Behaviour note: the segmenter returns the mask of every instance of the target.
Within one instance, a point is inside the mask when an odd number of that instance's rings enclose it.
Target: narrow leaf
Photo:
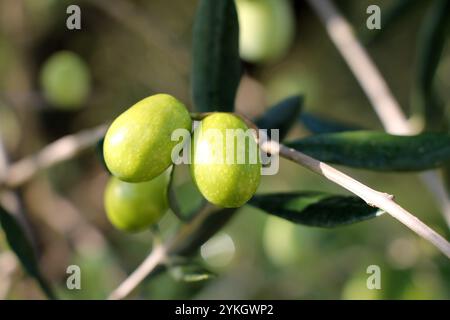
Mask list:
[[[307,154],[321,161],[353,167],[384,171],[418,171],[438,167],[450,161],[450,133],[424,133],[413,136],[398,136],[380,132],[368,131],[353,131],[349,132],[314,135],[303,139],[288,143],[290,147]]]
[[[193,59],[192,82],[192,91],[193,99],[196,109],[201,112],[220,111],[228,112],[233,111],[235,98],[241,75],[241,64],[239,56],[239,29],[236,8],[233,0],[200,0],[195,20],[193,34]]]
[[[298,192],[294,193],[281,193],[261,195],[254,196],[248,203],[270,214],[275,215],[293,222],[299,224],[310,226],[329,228],[350,224],[369,219],[375,217],[381,213],[379,209],[367,205],[362,199],[351,196],[344,196],[332,195],[320,192]]]
[[[24,230],[12,215],[0,206],[0,223],[5,233],[9,245],[18,258],[26,272],[32,277],[36,279],[44,293],[51,299],[56,299],[50,287],[42,276],[38,266],[38,263],[32,246]]]
[[[289,131],[295,123],[301,111],[303,104],[303,96],[297,95],[285,99],[269,109],[264,115],[257,120],[255,122],[258,127],[262,129],[267,129],[270,138],[270,129],[279,129],[279,139],[281,140],[287,135]]]
[[[361,130],[362,128],[352,125],[340,122],[310,113],[306,112],[302,112],[299,118],[299,120],[310,132],[314,134],[331,133],[340,132]]]

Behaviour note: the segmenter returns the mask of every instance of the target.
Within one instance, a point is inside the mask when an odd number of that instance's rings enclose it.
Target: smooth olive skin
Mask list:
[[[107,131],[104,142],[104,158],[109,171],[115,176],[124,181],[131,182],[140,182],[147,181],[159,175],[172,164],[171,154],[173,147],[179,142],[171,140],[172,131],[182,128],[191,131],[192,122],[190,115],[185,106],[172,96],[165,94],[158,94],[146,98],[138,102],[116,118]]]
[[[111,177],[107,184],[104,194],[104,206],[109,220],[117,229],[129,232],[136,232],[141,231],[149,227],[158,221],[168,209],[168,204],[167,191],[170,178],[170,167],[159,176],[149,181],[137,183],[130,183],[122,181],[115,177]]]
[[[293,41],[295,30],[295,20],[291,4],[288,0],[235,0],[238,13],[240,32],[240,39],[239,44],[241,58],[247,61],[255,63],[260,63],[271,62],[279,59],[285,54]]]
[[[241,129],[245,131],[249,128],[246,125],[241,119],[234,115],[226,113],[216,113],[207,116],[195,130],[191,143],[192,148],[191,165],[191,173],[198,188],[204,197],[210,202],[218,206],[230,208],[242,206],[255,194],[260,182],[260,177],[261,165],[258,146],[253,138],[249,139],[245,146],[245,163],[239,163],[235,162],[230,164],[226,161],[227,154],[226,139],[226,129]],[[214,129],[221,133],[223,138],[221,143],[217,143],[218,139],[212,135],[207,133],[209,129]],[[255,161],[249,161],[249,157],[250,143],[257,152],[255,156]]]
[[[44,95],[49,102],[53,104],[55,108],[69,110],[73,110],[82,107],[90,91],[91,81],[91,77],[89,69],[85,62],[75,53],[68,51],[60,51],[49,57],[42,67],[40,75],[40,82]]]

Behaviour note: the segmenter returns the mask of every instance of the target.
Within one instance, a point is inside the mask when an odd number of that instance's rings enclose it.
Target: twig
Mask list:
[[[295,150],[269,140],[269,142],[260,143],[261,150],[273,154],[278,153],[282,156],[295,162],[321,175],[331,181],[343,187],[363,199],[369,204],[385,211],[435,246],[450,259],[450,244],[442,237],[414,216],[393,201],[393,196],[374,190],[349,176],[324,163]],[[36,155],[18,162],[13,167],[17,168],[27,163],[33,170],[28,170],[28,174],[20,179],[8,181],[15,181],[16,185],[23,182],[39,170],[65,160],[77,154],[82,150],[96,143],[104,134],[106,130],[106,124],[92,129],[83,131],[77,134],[66,136],[49,145]],[[189,223],[183,227],[171,241],[166,244],[156,247],[145,261],[110,295],[110,299],[122,299],[129,295],[134,288],[150,273],[165,261],[166,257],[177,251],[186,241],[190,237],[201,229],[205,220],[213,213],[210,206],[208,206]],[[14,176],[8,173],[8,177]]]
[[[377,191],[367,186],[347,175],[326,164],[308,156],[300,152],[280,144],[275,144],[270,141],[260,146],[263,151],[275,154],[277,151],[283,157],[293,161],[323,176],[331,181],[353,193],[368,203],[369,205],[377,207],[383,210],[438,248],[443,253],[450,259],[450,243],[445,239],[409,212],[395,202],[392,195]]]
[[[202,227],[204,222],[210,215],[214,213],[212,205],[208,204],[202,211],[193,218],[190,222],[183,226],[175,236],[165,244],[160,244],[154,248],[150,254],[128,278],[120,284],[120,286],[111,293],[108,299],[113,300],[123,299],[130,295],[133,290],[151,273],[159,266],[163,264],[167,261],[168,256],[178,252],[179,248],[183,246],[186,241],[191,235],[196,233]]]
[[[339,51],[346,62],[371,103],[371,104],[387,132],[395,134],[412,134],[413,130],[405,115],[373,61],[354,35],[351,27],[344,17],[340,13],[330,0],[308,0],[309,4],[317,13],[325,27],[329,36]],[[449,195],[441,178],[437,171],[429,171],[420,174],[419,176],[431,192],[441,209],[443,215],[449,227],[450,225],[450,202]]]
[[[342,172],[322,162],[293,149],[277,143],[273,141],[263,142],[258,141],[261,149],[265,152],[273,154],[278,154],[283,157],[299,164],[337,184],[358,196],[372,206],[378,207],[386,212],[435,246],[450,259],[450,243],[437,233],[409,212],[394,202],[394,196],[374,190]],[[211,212],[206,211],[196,216],[193,221],[180,231],[174,239],[166,245],[162,245],[156,248],[132,274],[115,290],[111,294],[109,299],[122,299],[127,297],[155,268],[163,263],[171,253],[179,244],[184,242],[190,235],[198,230],[202,223]],[[248,124],[249,120],[240,115]],[[251,127],[257,127],[253,123]]]
[[[25,158],[11,165],[6,175],[3,179],[0,179],[0,186],[11,188],[14,188],[20,186],[32,177],[39,171],[48,168],[57,163],[70,159],[84,150],[98,142],[104,135],[108,126],[104,124],[94,128],[81,131],[75,134],[63,137],[48,145],[36,154]]]

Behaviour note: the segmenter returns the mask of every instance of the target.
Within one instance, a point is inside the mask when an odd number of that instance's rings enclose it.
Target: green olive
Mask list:
[[[236,0],[240,29],[240,54],[243,59],[255,63],[270,62],[281,58],[286,53],[293,41],[295,29],[294,16],[292,8],[289,0]]]
[[[152,180],[138,183],[130,183],[122,181],[115,177],[111,177],[106,187],[104,195],[104,204],[107,215],[111,223],[117,228],[124,231],[133,232],[142,231],[157,222],[168,209],[167,189],[170,178],[170,168]]]
[[[41,70],[40,79],[41,86],[43,90],[44,95],[49,102],[56,108],[71,110],[82,107],[89,93],[91,84],[91,78],[88,66],[77,54],[67,51],[61,51],[52,55],[44,64]]]
[[[245,136],[241,134],[241,140],[235,137],[240,133],[248,133],[248,128],[244,122],[236,116],[228,113],[215,113],[206,117],[195,130],[192,139],[191,173],[196,184],[202,194],[209,202],[222,207],[240,207],[250,199],[256,191],[260,181],[261,164],[258,145],[251,134]]]
[[[104,156],[105,162],[110,172],[121,180],[129,182],[140,182],[147,181],[159,175],[172,164],[171,154],[178,141],[172,141],[171,136],[174,130],[179,129],[191,130],[192,122],[189,113],[184,105],[172,96],[165,94],[158,94],[146,98],[138,102],[115,119],[107,131],[104,142]]]

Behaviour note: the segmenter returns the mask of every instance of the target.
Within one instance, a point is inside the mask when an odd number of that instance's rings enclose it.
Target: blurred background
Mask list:
[[[0,133],[9,160],[13,162],[33,153],[62,136],[109,121],[139,100],[155,93],[169,93],[191,108],[190,77],[192,29],[197,0],[0,0]],[[201,248],[196,257],[217,275],[205,281],[185,282],[171,272],[163,272],[147,279],[133,298],[153,299],[450,299],[450,265],[446,257],[389,216],[331,230],[298,226],[245,206],[221,231]],[[66,299],[104,299],[151,251],[152,239],[150,232],[129,235],[115,230],[106,219],[103,204],[103,192],[108,176],[94,147],[80,155],[41,172],[16,190],[31,227],[43,272],[55,288],[59,297]],[[267,34],[269,41],[242,53],[246,72],[239,89],[236,108],[250,117],[257,117],[276,102],[293,94],[305,94],[305,111],[357,126],[375,130],[383,129],[368,100],[307,3],[298,1],[278,1],[284,35]],[[383,28],[383,15],[399,1],[390,0],[335,1],[367,48],[407,115],[414,116],[411,100],[417,69],[417,52],[420,29],[432,1],[410,1],[401,14],[376,36],[366,28],[367,6],[377,4],[381,9]],[[448,239],[450,232],[430,194],[414,173],[380,173],[340,168],[375,188],[395,195],[398,202]],[[9,249],[3,233],[0,228],[0,299],[45,299],[34,280],[26,275]],[[259,192],[301,190],[318,190],[346,194],[344,190],[292,163],[281,159],[280,172],[274,176],[263,176]],[[448,107],[450,100],[450,48],[447,44],[439,63],[437,89]],[[68,290],[66,267],[75,264],[82,268],[81,290]],[[368,290],[366,285],[368,265],[379,265],[382,273],[381,290]],[[81,9],[81,30],[67,30],[67,6],[77,4]],[[163,236],[169,236],[181,222],[169,211],[160,223]],[[310,133],[298,123],[289,138],[305,136]],[[176,178],[181,186],[190,178],[186,170]],[[439,130],[441,125],[429,126],[430,130]],[[270,19],[265,24],[276,30]],[[275,50],[258,55],[258,50]],[[275,39],[284,38],[285,43],[278,44]]]

